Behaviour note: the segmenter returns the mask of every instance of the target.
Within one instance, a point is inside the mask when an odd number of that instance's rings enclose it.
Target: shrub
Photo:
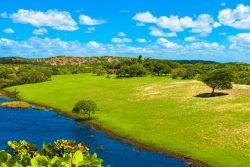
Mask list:
[[[57,167],[61,166],[64,167],[73,166],[78,167],[82,166],[95,167],[102,167],[102,159],[98,158],[96,154],[90,154],[88,148],[82,143],[77,144],[74,140],[58,140],[51,144],[43,144],[42,149],[38,150],[36,146],[25,141],[9,141],[7,151],[4,150],[0,151],[0,166],[6,167],[9,166],[25,167],[28,166],[36,167],[41,166],[52,166]]]

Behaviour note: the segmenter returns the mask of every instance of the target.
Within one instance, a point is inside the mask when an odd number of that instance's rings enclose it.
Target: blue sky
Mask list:
[[[173,1],[167,0],[122,0],[35,0],[0,0],[0,57],[9,56],[19,56],[35,58],[38,57],[47,57],[60,55],[77,56],[98,56],[107,55],[130,56],[137,56],[141,54],[146,57],[151,57],[165,59],[188,59],[211,60],[224,62],[237,61],[250,62],[250,0],[229,0],[225,1],[215,0],[203,1],[205,0],[177,0]]]

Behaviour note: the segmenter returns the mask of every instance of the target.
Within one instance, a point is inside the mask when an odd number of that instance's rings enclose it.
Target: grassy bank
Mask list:
[[[17,86],[6,89],[9,91],[16,91],[20,92],[19,96],[24,100],[57,108],[71,114],[71,109],[76,102],[82,99],[90,99],[95,101],[100,109],[97,115],[95,122],[103,127],[111,130],[116,133],[152,146],[157,149],[163,149],[182,154],[201,160],[213,166],[247,166],[250,162],[250,86],[235,85],[233,90],[224,91],[230,94],[225,96],[210,98],[199,98],[195,96],[201,93],[206,93],[211,91],[208,87],[197,81],[171,80],[173,79],[162,77],[152,77],[121,79],[110,79],[103,77],[92,76],[91,74],[82,74],[80,75],[53,76],[52,81],[42,83]]]

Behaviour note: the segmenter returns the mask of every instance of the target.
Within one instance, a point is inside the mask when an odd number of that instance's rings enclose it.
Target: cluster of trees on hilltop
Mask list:
[[[202,63],[202,61],[189,61],[178,61],[180,62],[166,60],[150,59],[149,58],[145,59],[141,56],[137,58],[131,58],[123,59],[122,61],[113,63],[98,63],[98,65],[93,65],[94,71],[97,75],[111,74],[115,74],[119,77],[141,77],[149,74],[156,76],[170,76],[175,79],[177,78],[186,79],[193,79],[195,78],[200,79],[199,75],[200,76],[214,70],[219,69],[225,69],[233,74],[233,82],[240,84],[250,84],[250,65],[243,63],[224,63],[206,62]]]
[[[8,86],[24,84],[29,83],[33,83],[47,81],[51,79],[52,71],[48,68],[40,66],[24,65],[0,65],[0,88],[6,87]]]
[[[57,66],[38,65],[26,64],[0,64],[0,88],[17,85],[42,82],[50,80],[52,75],[76,74],[81,73],[89,73],[93,70],[92,69],[91,67],[81,66],[71,66],[73,65]]]

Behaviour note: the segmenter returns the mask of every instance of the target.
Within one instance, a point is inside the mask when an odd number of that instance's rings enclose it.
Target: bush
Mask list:
[[[9,166],[23,167],[30,166],[34,167],[43,166],[52,166],[56,167],[63,166],[61,167],[76,166],[101,167],[103,160],[98,158],[96,154],[90,154],[88,148],[82,143],[77,144],[74,140],[58,140],[51,144],[43,144],[42,149],[38,150],[36,146],[25,141],[9,141],[7,151],[4,150],[0,151],[0,166],[6,167]]]
[[[90,100],[83,100],[79,101],[79,102],[75,104],[74,108],[72,109],[72,113],[87,115],[88,117],[87,119],[89,120],[92,113],[93,113],[97,110],[97,106],[95,102]]]

